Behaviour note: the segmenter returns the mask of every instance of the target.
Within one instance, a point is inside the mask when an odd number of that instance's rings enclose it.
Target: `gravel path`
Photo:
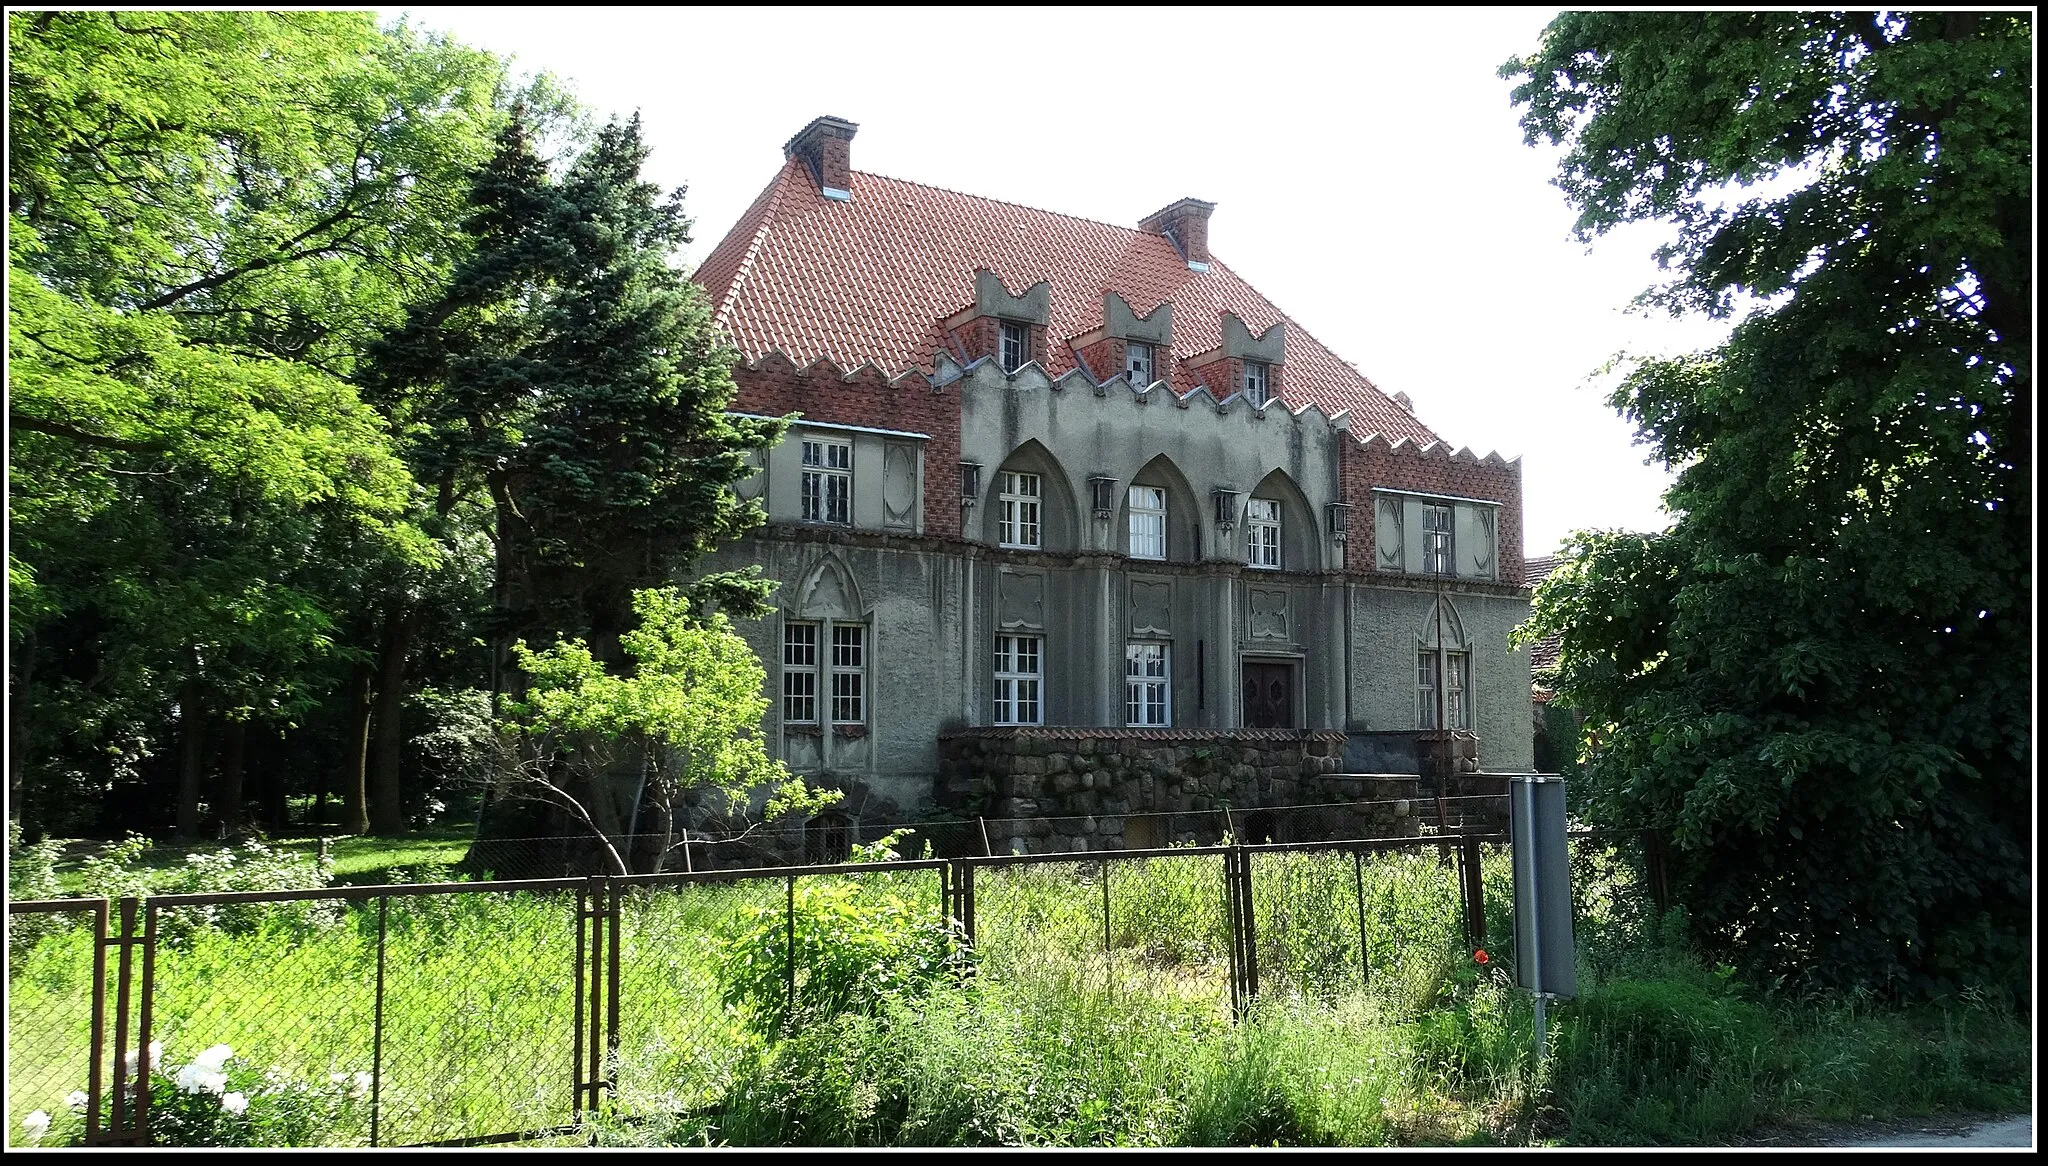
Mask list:
[[[1841,1122],[1768,1128],[1740,1139],[1736,1144],[1741,1147],[1774,1148],[2029,1148],[2034,1145],[2032,1116],[1950,1115],[1885,1121]]]

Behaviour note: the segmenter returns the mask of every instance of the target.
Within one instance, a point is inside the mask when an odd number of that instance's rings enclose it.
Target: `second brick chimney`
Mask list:
[[[785,158],[800,157],[805,161],[825,197],[850,202],[850,141],[857,131],[856,123],[830,116],[821,116],[812,121],[785,144]]]
[[[1172,240],[1191,270],[1208,271],[1210,257],[1207,241],[1207,224],[1216,204],[1192,198],[1184,198],[1144,218],[1138,226],[1142,230],[1163,233]]]

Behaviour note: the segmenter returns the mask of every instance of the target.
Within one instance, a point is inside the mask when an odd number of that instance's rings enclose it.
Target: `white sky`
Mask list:
[[[861,125],[851,151],[854,168],[1124,225],[1184,195],[1215,202],[1211,250],[1387,392],[1408,392],[1421,419],[1454,444],[1523,458],[1526,554],[1549,554],[1571,528],[1663,529],[1666,472],[1650,465],[1590,375],[1616,353],[1686,352],[1721,338],[1721,325],[1623,313],[1631,297],[1660,278],[1650,256],[1663,228],[1628,229],[1587,248],[1570,240],[1571,212],[1554,186],[1556,150],[1524,146],[1499,64],[1533,48],[1550,14],[1539,10],[1406,11],[1307,9],[642,9],[410,8],[415,22],[564,78],[599,117],[639,110],[652,148],[649,177],[667,186],[686,184],[696,238],[685,259],[705,256],[781,165],[780,145],[814,116],[831,113]]]

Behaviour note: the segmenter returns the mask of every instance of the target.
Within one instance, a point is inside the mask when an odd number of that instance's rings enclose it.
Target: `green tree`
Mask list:
[[[583,639],[599,661],[623,667],[618,640],[630,619],[633,592],[687,576],[698,557],[762,520],[729,486],[751,472],[744,455],[776,440],[782,424],[729,415],[734,353],[715,336],[703,294],[670,264],[674,250],[688,239],[679,190],[666,197],[639,176],[647,153],[637,120],[604,126],[555,180],[516,116],[473,184],[463,258],[441,296],[416,306],[375,350],[374,398],[398,421],[408,461],[443,501],[485,497],[493,509],[497,641]],[[759,614],[769,585],[751,571],[696,578],[689,587],[694,600],[740,617]],[[484,836],[521,837],[561,834],[560,823],[532,815],[532,802],[505,798],[484,818]],[[577,794],[601,805],[616,800],[609,792]]]
[[[1634,220],[1670,220],[1677,236],[1659,255],[1674,277],[1646,302],[1739,317],[1727,342],[1704,354],[1637,362],[1612,398],[1661,461],[1681,471],[1665,500],[1676,521],[1665,535],[1580,534],[1538,596],[1523,638],[1563,637],[1553,687],[1586,718],[1590,804],[1609,822],[1669,829],[1678,849],[1674,879],[1704,940],[1758,974],[1805,986],[1867,985],[1920,994],[1994,980],[2025,991],[2030,849],[2031,21],[2024,13],[1604,13],[1560,16],[1532,55],[1507,62],[1528,139],[1565,146],[1558,183],[1577,207],[1582,238]]]
[[[840,797],[836,791],[810,790],[767,753],[760,723],[767,709],[764,668],[722,612],[700,619],[690,598],[677,588],[645,589],[631,597],[638,624],[620,636],[620,650],[632,665],[627,676],[609,671],[579,638],[535,652],[521,639],[511,650],[527,680],[524,699],[508,702],[508,720],[523,757],[506,795],[539,798],[569,812],[598,839],[615,873],[659,871],[670,857],[681,800],[697,791],[716,792],[726,803],[712,810],[736,817],[812,813]],[[638,770],[637,790],[607,779],[624,767]]]
[[[380,31],[367,13],[18,12],[9,15],[9,366],[13,805],[43,825],[78,824],[115,783],[133,782],[148,758],[179,752],[178,828],[197,830],[204,769],[216,740],[222,756],[211,808],[230,828],[241,822],[243,741],[252,722],[287,729],[331,694],[349,661],[370,649],[349,639],[362,572],[426,564],[438,551],[408,518],[414,486],[379,417],[348,384],[363,344],[445,271],[445,240],[473,167],[488,151],[503,70],[496,58],[403,28]]]

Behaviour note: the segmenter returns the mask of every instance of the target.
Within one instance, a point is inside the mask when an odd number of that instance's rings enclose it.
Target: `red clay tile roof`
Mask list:
[[[1539,673],[1556,665],[1561,648],[1561,636],[1553,634],[1531,645],[1531,662],[1532,672]],[[1527,559],[1524,565],[1524,585],[1533,588],[1548,578],[1561,561],[1556,555]]]
[[[1102,292],[1113,289],[1142,317],[1167,300],[1173,303],[1173,351],[1181,360],[1208,352],[1221,344],[1221,311],[1235,312],[1255,336],[1284,318],[1288,324],[1287,354],[1278,395],[1295,409],[1313,403],[1332,413],[1350,410],[1354,437],[1377,433],[1426,443],[1439,438],[1212,256],[1209,273],[1191,272],[1166,236],[854,171],[850,203],[824,198],[801,159],[792,157],[693,275],[712,297],[718,323],[749,360],[777,349],[801,366],[826,357],[848,370],[870,361],[891,375],[913,369],[930,374],[943,341],[941,321],[972,303],[975,270],[986,266],[1015,294],[1044,279],[1051,284],[1048,372],[1057,377],[1076,365],[1068,339],[1101,327]],[[1183,394],[1197,387],[1192,375],[1177,368],[1174,387]]]

